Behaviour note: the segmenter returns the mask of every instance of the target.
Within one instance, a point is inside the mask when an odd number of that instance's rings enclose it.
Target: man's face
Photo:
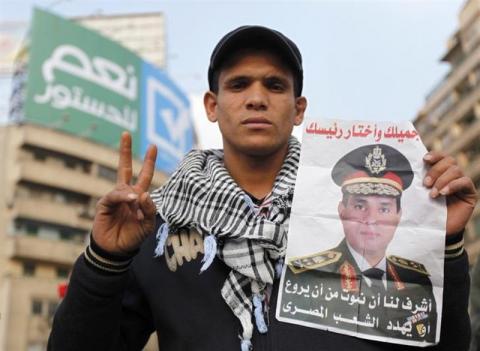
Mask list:
[[[299,125],[303,119],[303,114],[306,107],[306,99],[302,97],[295,98],[292,73],[274,56],[266,52],[245,53],[235,60],[233,64],[222,70],[219,76],[219,86],[218,93],[208,92],[205,96],[204,102],[208,117],[213,122],[218,121],[222,136],[225,150],[255,156],[263,156],[272,154],[281,150],[285,150],[294,125]]]
[[[397,211],[397,203],[394,197],[371,195],[353,195],[348,195],[347,203],[340,202],[338,208],[340,218],[344,229],[344,233],[347,241],[355,251],[364,256],[384,257],[386,249],[393,237],[401,217],[401,211]]]

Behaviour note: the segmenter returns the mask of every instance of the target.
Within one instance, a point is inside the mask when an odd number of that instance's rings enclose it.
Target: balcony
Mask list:
[[[451,124],[458,121],[464,117],[475,105],[477,101],[480,101],[480,84],[464,98],[460,100],[444,115],[440,119],[439,126],[430,133],[423,136],[424,143],[427,145],[431,145],[433,142],[433,140],[437,138],[446,132],[450,128]]]
[[[446,151],[451,154],[454,154],[464,149],[468,145],[477,140],[480,133],[480,120],[477,120],[467,128],[465,130],[461,137],[456,140]]]
[[[85,245],[73,242],[52,240],[44,239],[36,237],[31,237],[23,235],[15,235],[6,238],[5,248],[6,256],[12,259],[26,259],[63,265],[71,266],[82,252],[84,251]]]
[[[27,199],[20,198],[15,200],[14,213],[16,217],[20,217],[30,219],[62,225],[87,231],[91,229],[92,224],[92,220],[86,218],[81,214],[86,212],[85,206],[58,203],[35,198]]]
[[[53,166],[42,162],[31,160],[25,160],[20,166],[19,177],[21,180],[25,180],[68,190],[96,197],[100,197],[113,189],[114,184],[106,180],[87,174],[58,166]]]
[[[466,57],[462,63],[448,74],[447,76],[429,95],[425,105],[423,108],[424,111],[430,111],[442,101],[448,93],[452,91],[462,80],[466,78],[469,72],[471,72],[480,61],[480,46],[479,46]]]

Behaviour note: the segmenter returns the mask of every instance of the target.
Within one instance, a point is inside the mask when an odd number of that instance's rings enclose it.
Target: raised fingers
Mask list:
[[[127,132],[123,132],[121,136],[119,151],[119,160],[117,172],[117,184],[129,184],[131,180],[132,176],[132,158],[131,143],[132,143],[130,134]]]
[[[155,164],[157,153],[157,147],[151,144],[148,148],[144,158],[144,162],[141,169],[136,186],[142,192],[148,191],[154,174]]]

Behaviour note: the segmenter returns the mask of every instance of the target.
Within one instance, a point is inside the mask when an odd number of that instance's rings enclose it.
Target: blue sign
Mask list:
[[[146,62],[143,62],[141,84],[141,130],[140,153],[144,155],[149,144],[155,144],[158,148],[156,167],[168,173],[172,173],[185,154],[193,147],[194,141],[194,128],[190,112],[190,106],[188,98],[184,95],[167,75],[156,67]]]

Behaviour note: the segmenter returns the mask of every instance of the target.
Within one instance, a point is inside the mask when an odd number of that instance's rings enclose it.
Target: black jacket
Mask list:
[[[220,290],[230,270],[217,257],[207,271],[199,275],[203,250],[202,240],[197,232],[183,233],[168,237],[165,255],[159,258],[154,258],[155,238],[152,234],[143,244],[128,272],[116,275],[104,273],[87,263],[82,254],[74,266],[67,294],[56,314],[47,350],[61,351],[78,350],[120,351],[125,350],[141,350],[152,332],[157,331],[161,351],[199,350],[210,351],[240,350],[240,324],[223,300]],[[268,333],[261,335],[255,330],[252,341],[254,351],[320,350],[329,351],[349,350],[362,351],[385,350],[413,350],[418,348],[371,341],[325,331],[280,322],[274,317],[278,286],[278,279],[274,286],[270,304]],[[428,349],[433,350],[467,350],[470,336],[469,320],[467,311],[469,284],[467,255],[463,255],[445,264],[445,276],[443,318],[440,344]]]

